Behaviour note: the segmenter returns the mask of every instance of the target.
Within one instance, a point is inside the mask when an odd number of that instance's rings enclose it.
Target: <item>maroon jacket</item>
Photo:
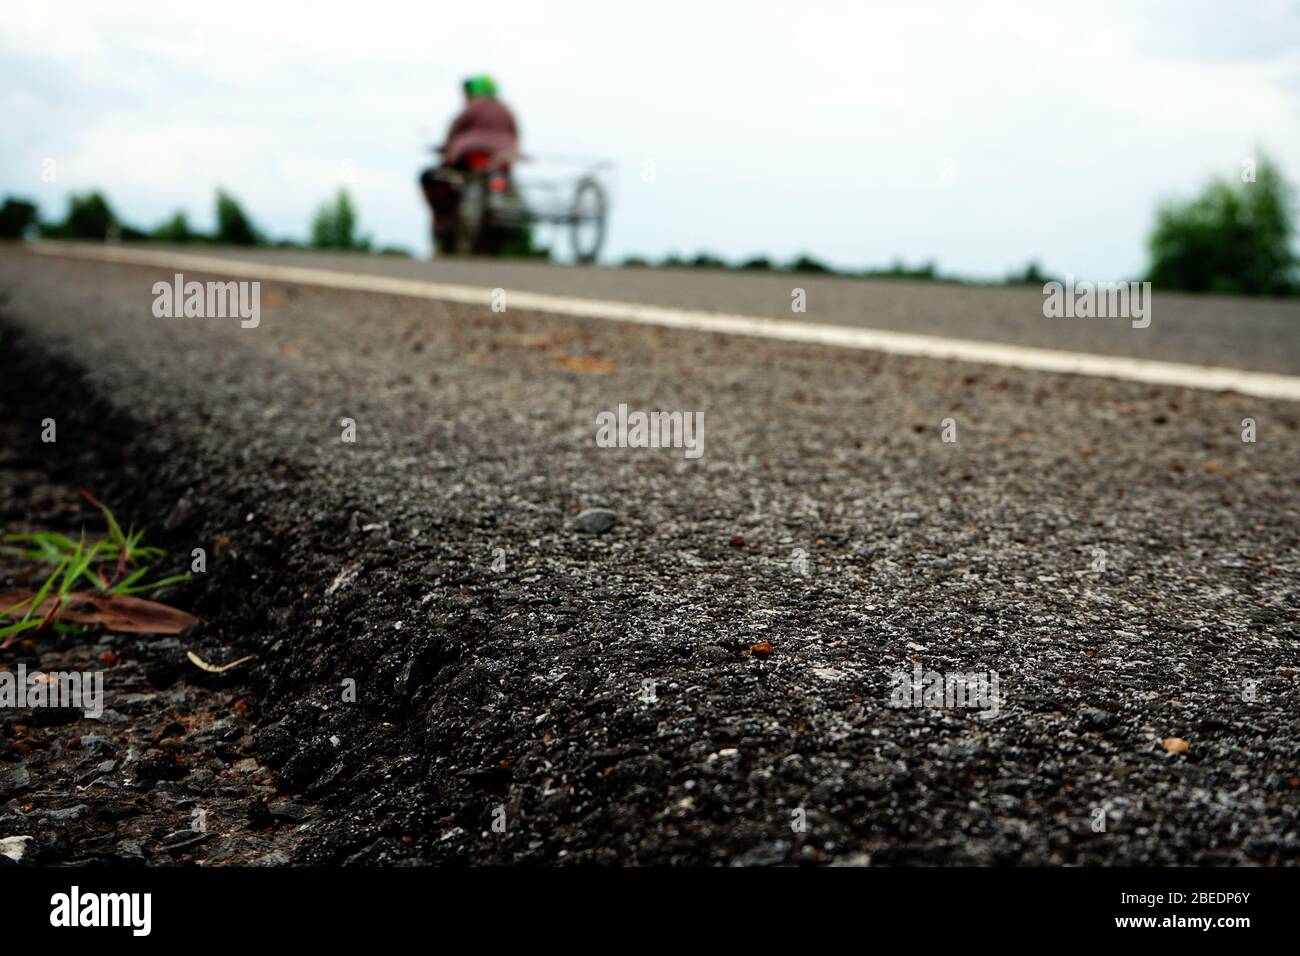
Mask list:
[[[476,97],[469,100],[464,109],[451,125],[443,153],[443,162],[448,166],[460,165],[473,151],[493,155],[506,150],[513,152],[518,149],[518,131],[513,115],[507,107],[498,100],[488,97]]]

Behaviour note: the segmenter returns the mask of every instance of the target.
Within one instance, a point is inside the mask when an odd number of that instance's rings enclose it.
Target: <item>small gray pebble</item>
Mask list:
[[[604,533],[614,526],[619,517],[617,513],[608,509],[594,508],[585,510],[573,519],[573,526],[578,530],[585,533],[596,534]]]

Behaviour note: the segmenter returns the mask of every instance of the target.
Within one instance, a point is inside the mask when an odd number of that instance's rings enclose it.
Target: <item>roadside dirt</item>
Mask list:
[[[10,675],[59,674],[100,675],[102,712],[43,706],[4,709],[0,714],[0,837],[25,837],[22,863],[162,865],[237,863],[264,865],[288,862],[310,831],[310,805],[286,800],[272,787],[272,772],[251,755],[251,732],[260,719],[258,696],[233,673],[220,676],[203,673],[188,660],[185,651],[194,647],[220,660],[227,652],[203,639],[201,625],[182,637],[114,634],[94,626],[79,634],[35,633],[0,652],[0,668]],[[102,520],[73,487],[52,482],[43,469],[48,462],[26,455],[15,422],[0,420],[0,528],[7,532],[58,531],[76,538],[84,527],[89,537],[102,534]],[[0,585],[29,586],[34,564],[20,558],[0,556]],[[156,594],[180,605],[197,590],[183,583]],[[175,571],[185,571],[185,562],[172,560]]]

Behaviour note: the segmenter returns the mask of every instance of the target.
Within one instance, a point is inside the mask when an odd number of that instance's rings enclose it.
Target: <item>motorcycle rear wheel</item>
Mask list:
[[[581,263],[595,263],[605,236],[607,204],[604,189],[596,179],[588,177],[578,181],[569,215],[571,247],[576,260]]]
[[[456,245],[457,253],[463,255],[480,255],[486,252],[486,241],[492,229],[486,182],[481,176],[470,176],[462,188],[458,209],[458,218],[456,234]]]

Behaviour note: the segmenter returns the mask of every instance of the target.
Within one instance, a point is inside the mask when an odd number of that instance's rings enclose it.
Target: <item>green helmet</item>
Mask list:
[[[487,74],[480,74],[465,79],[463,85],[465,95],[472,98],[481,97],[495,97],[497,93],[497,85],[491,76]]]

